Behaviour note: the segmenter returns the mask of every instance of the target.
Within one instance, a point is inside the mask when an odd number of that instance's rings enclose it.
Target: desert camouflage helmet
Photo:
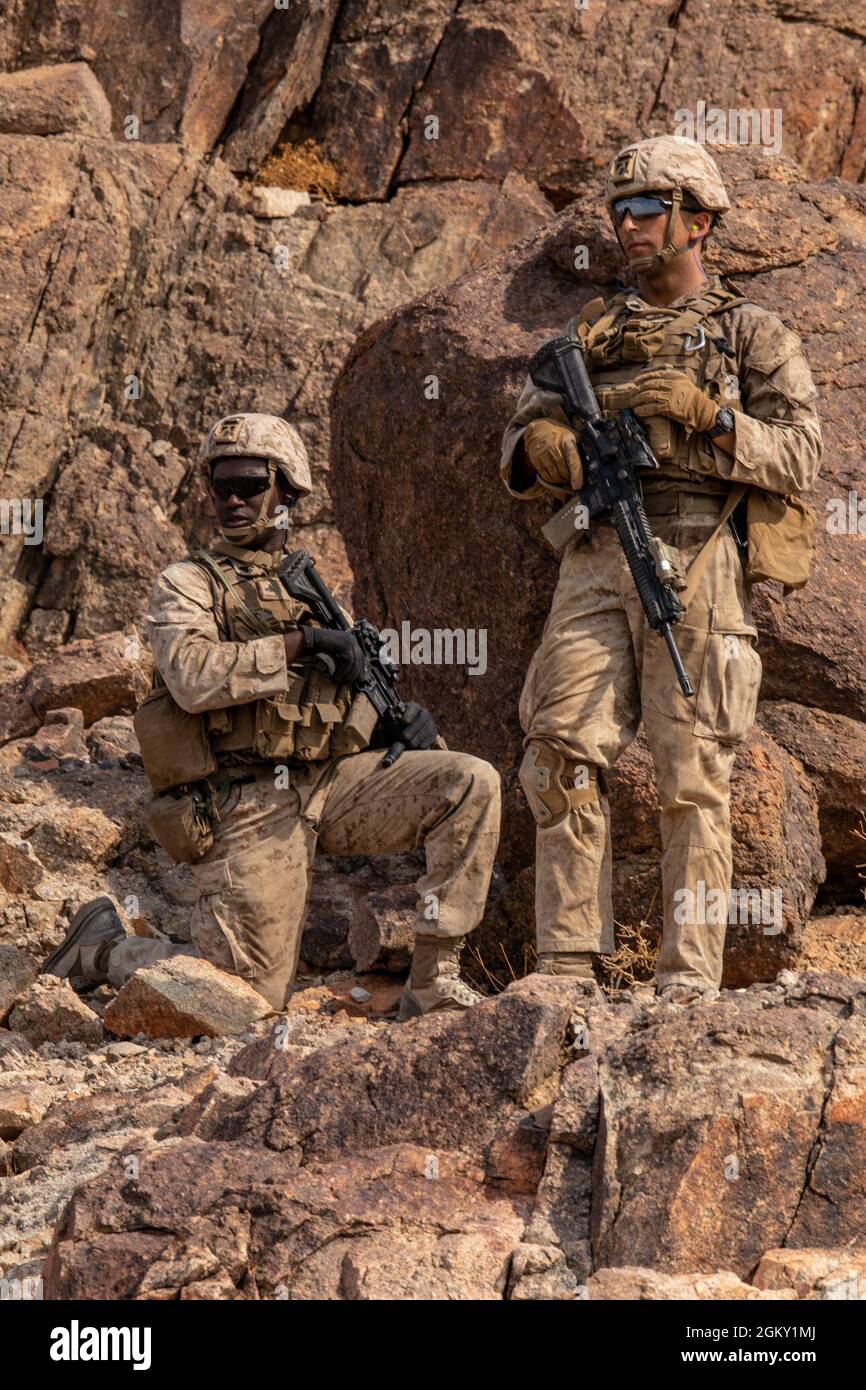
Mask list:
[[[731,205],[717,165],[703,145],[680,136],[665,135],[634,142],[620,151],[611,162],[607,173],[605,196],[608,207],[619,198],[647,192],[679,189],[681,194],[687,194],[703,209],[720,213],[729,209]]]
[[[296,428],[280,417],[257,413],[239,413],[222,418],[210,430],[200,452],[199,465],[208,476],[212,464],[222,457],[248,457],[263,458],[274,462],[291,487],[300,493],[311,493],[312,485],[308,456],[303,442]]]
[[[641,269],[650,264],[668,261],[678,253],[670,238],[675,217],[685,198],[703,210],[722,215],[731,205],[717,165],[704,146],[681,136],[665,135],[636,141],[619,151],[608,167],[605,186],[605,200],[608,210],[621,198],[652,192],[671,192],[673,205],[669,212],[664,249],[659,255],[632,262],[635,268]]]

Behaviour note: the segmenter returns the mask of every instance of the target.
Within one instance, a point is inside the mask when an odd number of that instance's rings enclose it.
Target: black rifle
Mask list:
[[[583,422],[578,443],[584,466],[585,486],[559,515],[569,514],[572,526],[577,526],[577,508],[585,508],[583,515],[590,521],[603,513],[610,513],[650,627],[664,638],[684,696],[695,694],[672,633],[672,625],[681,619],[685,611],[672,584],[673,572],[659,541],[653,537],[644,508],[638,469],[655,469],[659,467],[635,414],[627,408],[608,419],[603,416],[591,384],[579,342],[562,336],[543,345],[534,355],[528,372],[536,388],[560,395],[569,420]]]
[[[365,694],[381,717],[400,721],[405,714],[406,706],[396,693],[395,685],[400,673],[399,668],[382,649],[382,640],[378,629],[366,619],[360,619],[351,626],[318,571],[310,555],[302,549],[288,555],[278,568],[278,575],[290,595],[305,604],[316,621],[325,628],[352,632],[361,647],[364,658],[363,674],[352,683],[353,690]],[[332,658],[325,653],[317,653],[314,663],[328,678],[333,678],[335,667]],[[406,748],[398,739],[389,749],[380,766],[390,767]]]

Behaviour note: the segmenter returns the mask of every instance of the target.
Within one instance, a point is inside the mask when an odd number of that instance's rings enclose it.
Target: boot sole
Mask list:
[[[55,951],[45,960],[40,968],[39,974],[57,974],[56,967],[67,953],[76,946],[83,932],[96,913],[107,907],[116,913],[116,907],[112,900],[105,895],[80,908],[73,918],[67,935]],[[68,978],[67,974],[60,974],[59,978]]]

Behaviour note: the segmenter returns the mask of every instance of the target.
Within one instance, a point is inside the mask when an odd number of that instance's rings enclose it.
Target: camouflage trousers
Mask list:
[[[612,898],[611,829],[604,774],[612,768],[636,735],[641,719],[652,756],[661,808],[663,938],[656,969],[658,984],[700,982],[718,987],[722,972],[725,926],[708,923],[701,905],[714,899],[710,889],[730,890],[731,868],[729,781],[736,749],[754,720],[762,669],[736,542],[727,525],[714,543],[710,561],[685,618],[673,630],[696,695],[682,695],[664,641],[648,628],[613,526],[603,523],[565,552],[549,618],[527,674],[519,707],[526,751],[520,779],[539,822],[536,840],[536,917],[538,952],[581,951],[608,953],[615,949]],[[656,534],[681,549],[686,565],[698,554],[717,521],[720,504],[688,497],[689,511],[673,493],[670,514],[650,517]],[[537,788],[552,774],[535,766],[539,758],[550,763],[558,754],[568,788],[558,819],[540,802]]]
[[[383,750],[365,752],[290,772],[288,787],[276,782],[274,764],[260,764],[250,782],[236,783],[216,825],[214,845],[205,859],[192,867],[200,896],[191,921],[193,951],[217,966],[250,982],[276,1010],[288,1001],[298,962],[315,849],[336,855],[406,852],[424,847],[427,870],[418,881],[417,932],[427,937],[458,938],[473,930],[483,915],[499,835],[500,778],[490,764],[467,754],[443,750],[406,752],[388,769],[380,768]],[[136,936],[118,944],[111,953],[109,979],[116,985],[144,964],[192,949]]]

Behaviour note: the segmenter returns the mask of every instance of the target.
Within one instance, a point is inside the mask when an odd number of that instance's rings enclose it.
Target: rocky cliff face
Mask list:
[[[9,0],[0,32],[0,336],[4,363],[0,391],[0,1185],[6,1216],[0,1271],[37,1274],[69,1197],[87,1179],[52,1239],[50,1289],[83,1297],[407,1296],[464,1297],[820,1297],[857,1265],[857,1036],[866,951],[861,899],[864,709],[862,537],[821,531],[817,576],[803,596],[760,599],[765,678],[760,721],[738,764],[734,803],[738,882],[783,888],[784,932],[732,932],[728,983],[768,982],[783,965],[801,973],[680,1017],[625,995],[591,1001],[530,979],[463,1020],[424,1021],[397,1035],[388,1018],[408,955],[411,860],[318,865],[304,946],[305,984],[279,1037],[242,999],[215,1021],[188,980],[155,976],[132,999],[79,1001],[32,978],[81,901],[108,890],[133,931],[187,937],[192,884],[154,845],[141,814],[147,794],[129,718],[150,677],[141,619],[155,574],[210,533],[193,457],[207,425],[231,409],[287,412],[303,432],[317,487],[299,510],[300,536],[340,596],[382,624],[488,628],[489,672],[478,680],[446,667],[409,668],[407,689],[433,703],[449,740],[490,756],[505,775],[507,827],[477,971],[492,989],[531,961],[529,821],[514,792],[516,690],[545,613],[554,574],[533,514],[510,504],[496,482],[497,441],[531,349],[575,305],[610,286],[619,264],[595,203],[599,171],[617,144],[671,128],[702,92],[717,107],[766,109],[782,155],[742,150],[724,160],[738,207],[716,245],[716,264],[803,333],[821,392],[828,453],[816,504],[865,489],[862,446],[866,119],[860,81],[866,26],[846,0],[689,0],[514,4],[507,0],[311,0],[305,5],[219,0]],[[658,831],[646,750],[636,743],[616,778],[617,886],[625,974],[642,971],[653,936]],[[676,1157],[669,1173],[710,1214],[702,1246],[684,1206],[646,1169],[645,1147]],[[333,1100],[333,1079],[358,1072],[366,1087]],[[137,1196],[125,1184],[129,1155],[141,1155]],[[752,1200],[768,1170],[774,1175],[752,1227]],[[575,244],[588,247],[590,271],[574,274]]]

